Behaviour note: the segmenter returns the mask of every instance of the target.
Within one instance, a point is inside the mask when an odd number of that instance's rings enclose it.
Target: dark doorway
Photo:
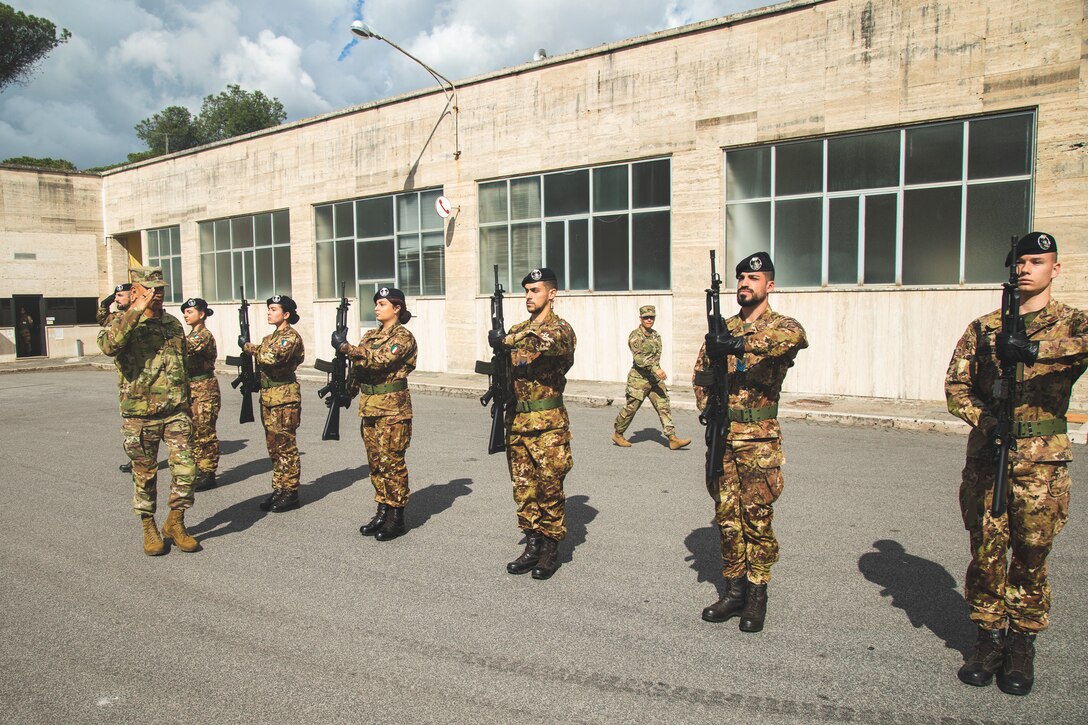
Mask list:
[[[43,297],[39,295],[13,295],[12,300],[13,304],[16,351],[17,358],[42,356],[46,355],[45,338],[45,329],[43,315]]]

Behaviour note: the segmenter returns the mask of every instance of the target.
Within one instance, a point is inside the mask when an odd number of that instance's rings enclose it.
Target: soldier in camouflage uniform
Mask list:
[[[125,450],[131,460],[134,489],[133,508],[142,519],[145,554],[160,555],[166,552],[163,536],[173,539],[175,545],[184,552],[198,551],[201,545],[185,530],[184,511],[192,506],[196,467],[191,448],[192,425],[189,416],[189,391],[185,363],[185,339],[181,322],[163,311],[165,281],[159,267],[139,267],[130,269],[131,303],[125,312],[115,317],[99,332],[98,345],[103,353],[114,358],[119,374],[119,392]],[[172,481],[169,500],[170,512],[160,534],[155,524],[157,455],[160,441],[166,441],[170,451],[168,459]]]
[[[216,424],[221,405],[220,387],[215,374],[215,362],[218,356],[214,337],[205,325],[206,318],[215,314],[204,299],[190,298],[180,306],[185,320],[190,327],[190,332],[187,338],[186,364],[189,377],[191,405],[190,414],[194,425],[193,448],[198,470],[196,490],[202,491],[216,487],[216,474],[220,455]]]
[[[677,450],[691,443],[690,439],[680,439],[675,434],[675,427],[672,419],[667,389],[665,385],[666,373],[660,366],[662,343],[660,334],[652,329],[656,318],[656,309],[652,304],[640,307],[640,326],[630,333],[628,342],[633,358],[632,368],[629,373],[625,391],[626,403],[617,416],[614,426],[613,442],[620,447],[630,447],[631,443],[624,438],[624,434],[645,398],[649,398],[660,419],[664,434],[668,439],[670,449]]]
[[[332,333],[333,349],[344,352],[352,362],[351,394],[360,393],[361,433],[366,451],[371,481],[375,489],[376,513],[370,522],[360,527],[360,533],[384,541],[395,539],[405,532],[404,511],[410,496],[405,453],[410,444],[412,429],[412,407],[407,377],[416,367],[417,347],[414,336],[404,326],[411,318],[401,289],[383,287],[374,295],[375,317],[380,326],[366,332],[358,346],[350,345],[340,331]]]
[[[1051,281],[1060,273],[1056,241],[1048,234],[1033,232],[1017,241],[1015,263],[1011,255],[1005,262],[1017,265],[1021,297],[1020,314],[1025,330],[1009,335],[1002,333],[1000,309],[971,322],[957,345],[948,369],[945,386],[949,411],[972,425],[960,490],[961,513],[970,537],[971,559],[964,586],[971,618],[979,628],[977,646],[959,671],[959,678],[969,685],[988,686],[996,672],[999,686],[1006,693],[1025,696],[1034,684],[1034,639],[1049,623],[1050,589],[1047,577],[1047,557],[1068,516],[1071,483],[1068,467],[1071,456],[1066,417],[1073,385],[1088,366],[1088,314],[1051,299]],[[995,518],[991,512],[995,472],[994,431],[1000,411],[995,389],[1002,363],[1017,363],[1017,381],[1011,393],[1015,404],[1013,431],[1017,446],[1009,453],[1010,467],[1006,514]]]
[[[303,339],[292,326],[300,320],[296,303],[287,295],[275,295],[267,300],[267,321],[276,328],[273,333],[265,337],[259,345],[247,342],[239,335],[239,343],[244,352],[252,354],[260,376],[260,404],[268,451],[273,463],[273,492],[260,506],[264,510],[282,512],[299,507],[300,463],[296,435],[301,413],[301,394],[295,371],[304,360]]]
[[[129,307],[131,283],[123,283],[115,286],[114,291],[100,302],[96,312],[96,321],[101,327],[105,327],[117,316],[123,313]],[[132,469],[131,461],[119,465],[119,470],[124,473],[131,474]],[[115,302],[118,310],[111,313],[110,308]]]
[[[740,613],[740,631],[759,632],[766,618],[767,592],[771,566],[778,560],[779,548],[772,527],[773,505],[783,490],[783,466],[782,437],[777,417],[782,383],[798,352],[809,345],[804,330],[796,320],[770,310],[768,296],[774,289],[774,267],[768,254],[761,252],[746,257],[736,267],[737,289],[736,298],[741,311],[725,321],[726,331],[720,335],[708,334],[696,361],[693,381],[699,410],[706,408],[707,392],[696,381],[700,372],[711,368],[711,359],[726,357],[729,370],[728,416],[730,421],[723,452],[723,475],[717,481],[716,520],[720,530],[723,571],[727,586],[725,595],[702,611],[703,620],[720,623]]]
[[[511,574],[522,574],[531,571],[534,579],[548,579],[558,567],[558,544],[566,536],[563,481],[573,465],[570,444],[569,420],[562,398],[566,383],[565,373],[573,366],[576,337],[570,325],[552,310],[557,291],[557,277],[550,268],[532,270],[522,281],[530,319],[513,326],[508,334],[495,330],[489,331],[489,344],[497,351],[509,350],[513,367],[513,384],[516,406],[508,414],[506,425],[508,432],[507,451],[519,528],[524,532],[526,544],[523,553],[506,567]]]

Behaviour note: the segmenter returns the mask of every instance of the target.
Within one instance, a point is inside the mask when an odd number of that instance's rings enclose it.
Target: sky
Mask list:
[[[538,47],[552,56],[771,4],[766,0],[405,0],[64,0],[2,0],[17,10],[48,19],[72,32],[71,40],[52,51],[26,85],[11,85],[0,92],[0,160],[20,156],[66,159],[81,169],[123,162],[128,153],[145,150],[133,127],[168,106],[181,104],[196,114],[205,95],[217,94],[232,83],[279,98],[290,122],[435,84],[417,64],[381,41],[356,39],[349,33],[352,20],[360,19],[453,81],[531,61]]]

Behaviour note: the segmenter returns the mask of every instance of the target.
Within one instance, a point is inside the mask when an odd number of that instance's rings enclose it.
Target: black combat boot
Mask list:
[[[119,465],[119,471],[126,473],[132,473],[132,465],[131,461],[126,463]]]
[[[1035,653],[1034,643],[1036,635],[1018,630],[1010,626],[1005,644],[1003,668],[997,674],[998,687],[1006,694],[1023,696],[1029,694],[1034,682],[1034,671],[1033,664]]]
[[[203,491],[215,488],[217,484],[215,471],[206,472],[202,471],[198,473],[194,488],[195,491]]]
[[[755,584],[748,582],[745,603],[741,615],[739,627],[742,632],[760,632],[763,628],[766,615],[767,601],[767,584]]]
[[[359,530],[362,535],[367,536],[373,536],[381,529],[385,522],[390,508],[388,504],[381,503],[377,505],[377,510],[375,515],[368,523],[361,526]]]
[[[259,504],[259,508],[263,511],[270,511],[277,500],[280,497],[281,493],[280,489],[273,489],[271,494]]]
[[[389,541],[401,536],[406,532],[404,514],[405,510],[404,507],[399,507],[389,506],[387,517],[381,529],[375,535],[375,539],[379,541]]]
[[[715,603],[705,608],[702,612],[702,617],[705,621],[717,623],[724,622],[740,613],[745,606],[747,587],[747,578],[742,576],[737,578],[725,580],[727,585],[725,594]]]
[[[994,675],[1001,669],[1004,658],[1004,649],[1005,637],[1003,629],[996,629],[988,630],[980,627],[978,632],[975,650],[967,659],[957,673],[960,680],[966,684],[979,687],[987,686],[991,683]]]
[[[532,578],[540,580],[545,580],[549,578],[554,574],[558,567],[558,551],[559,541],[540,534],[539,551],[539,558],[536,565],[531,571]]]
[[[288,490],[284,489],[278,498],[274,499],[269,510],[277,513],[300,508],[301,503],[297,489]]]
[[[525,535],[525,548],[522,554],[516,559],[507,564],[507,571],[511,574],[518,575],[530,572],[537,563],[540,557],[540,543],[541,535],[535,531],[527,531]]]

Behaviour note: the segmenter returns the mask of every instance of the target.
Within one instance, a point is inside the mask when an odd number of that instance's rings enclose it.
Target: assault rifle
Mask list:
[[[728,378],[728,363],[724,357],[710,359],[710,370],[699,371],[694,382],[704,388],[707,395],[706,405],[698,419],[705,427],[705,439],[707,450],[707,457],[705,469],[705,482],[708,493],[717,502],[720,495],[716,482],[723,474],[723,447],[729,425],[728,412],[729,383]],[[708,333],[714,335],[724,332],[724,323],[720,311],[720,291],[722,280],[716,269],[715,250],[710,250],[711,270],[711,286],[705,290]]]
[[[239,420],[242,424],[255,421],[254,414],[252,395],[260,392],[260,381],[255,369],[253,355],[243,351],[237,356],[226,356],[226,364],[238,366],[239,374],[231,383],[231,387],[239,390],[242,396],[242,402]],[[249,304],[244,295],[243,287],[239,287],[241,300],[239,314],[240,339],[247,343],[251,341],[248,308]]]
[[[350,369],[346,353],[337,350],[332,362],[319,359],[315,360],[315,370],[328,373],[327,384],[317,391],[329,409],[321,440],[339,440],[340,409],[349,407],[353,396],[349,390],[349,381]],[[344,335],[347,334],[348,326],[347,317],[350,303],[345,294],[346,282],[342,282],[341,301],[337,309],[336,330]]]
[[[1000,363],[1000,374],[994,385],[994,397],[997,403],[997,424],[993,433],[996,468],[991,513],[995,518],[1004,515],[1007,504],[1009,469],[1009,452],[1017,448],[1013,427],[1015,407],[1014,391],[1016,380],[1017,362]],[[1025,330],[1020,313],[1020,295],[1016,253],[1017,238],[1013,236],[1011,242],[1012,248],[1009,267],[1009,280],[1003,284],[1001,322],[1001,332],[1010,335]]]
[[[493,349],[492,361],[476,361],[475,373],[489,375],[489,388],[480,399],[481,405],[486,406],[491,403],[492,424],[488,444],[488,453],[492,454],[506,450],[506,413],[516,403],[512,385],[512,365],[509,352],[500,346]],[[491,331],[505,334],[502,302],[504,290],[499,280],[498,265],[494,265],[495,289],[491,299]]]

